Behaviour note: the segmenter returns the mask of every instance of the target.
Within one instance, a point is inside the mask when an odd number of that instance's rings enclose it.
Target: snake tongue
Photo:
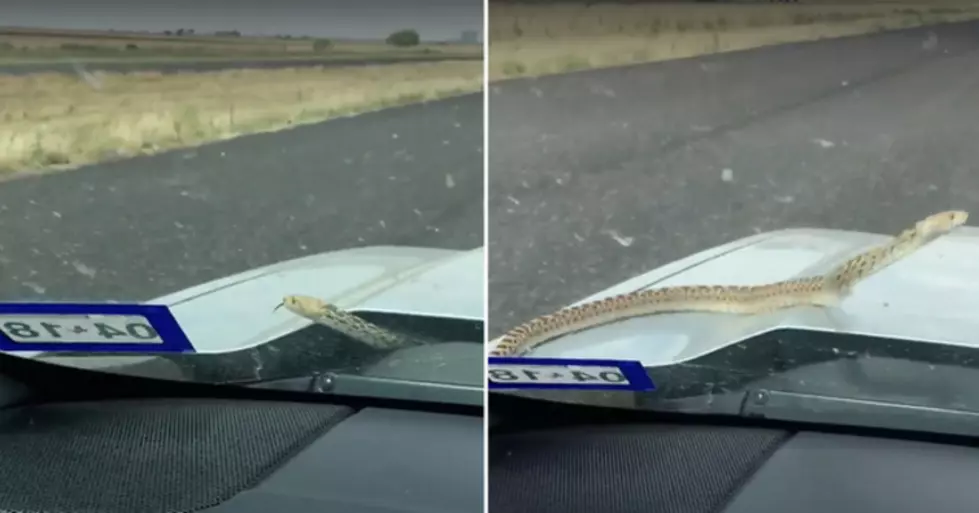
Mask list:
[[[284,306],[284,302],[280,302],[272,311],[273,313],[277,311],[279,309]]]

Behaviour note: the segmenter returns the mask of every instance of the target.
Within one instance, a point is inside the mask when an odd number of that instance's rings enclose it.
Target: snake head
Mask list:
[[[291,312],[300,315],[315,313],[335,308],[321,300],[313,297],[300,295],[289,295],[284,297],[282,301],[275,307],[274,311],[284,307]]]
[[[967,211],[954,210],[950,210],[931,215],[918,223],[918,229],[925,235],[939,235],[950,231],[956,227],[964,224],[967,220],[969,215]]]

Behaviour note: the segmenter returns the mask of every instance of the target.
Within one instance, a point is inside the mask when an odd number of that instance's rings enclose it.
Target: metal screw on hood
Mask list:
[[[334,373],[325,373],[319,375],[314,379],[312,384],[313,392],[322,393],[328,392],[334,387],[336,380]]]

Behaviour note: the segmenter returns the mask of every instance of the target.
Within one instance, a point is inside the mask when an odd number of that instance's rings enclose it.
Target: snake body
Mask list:
[[[343,310],[318,298],[301,295],[290,295],[284,297],[283,301],[275,308],[285,307],[288,311],[317,323],[327,326],[375,349],[388,350],[411,346],[421,345],[427,342],[399,334],[381,327]]]
[[[757,314],[800,305],[831,306],[837,304],[857,282],[903,258],[934,239],[965,223],[969,213],[962,211],[946,211],[929,216],[902,232],[888,243],[861,253],[823,275],[752,286],[681,286],[631,292],[575,306],[535,318],[512,329],[503,335],[497,345],[489,352],[489,356],[519,356],[553,339],[567,334],[633,317],[670,312],[715,312],[737,314]]]

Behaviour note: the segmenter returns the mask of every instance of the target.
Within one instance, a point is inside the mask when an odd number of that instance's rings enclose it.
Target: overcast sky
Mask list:
[[[237,30],[247,34],[286,34],[365,39],[382,38],[396,30],[410,28],[418,30],[423,39],[457,39],[463,30],[477,30],[482,38],[483,16],[483,0],[166,0],[156,2],[141,0],[0,0],[0,26],[19,26],[52,28],[138,30],[159,31],[178,28],[191,28],[198,32],[210,32],[218,30]]]

